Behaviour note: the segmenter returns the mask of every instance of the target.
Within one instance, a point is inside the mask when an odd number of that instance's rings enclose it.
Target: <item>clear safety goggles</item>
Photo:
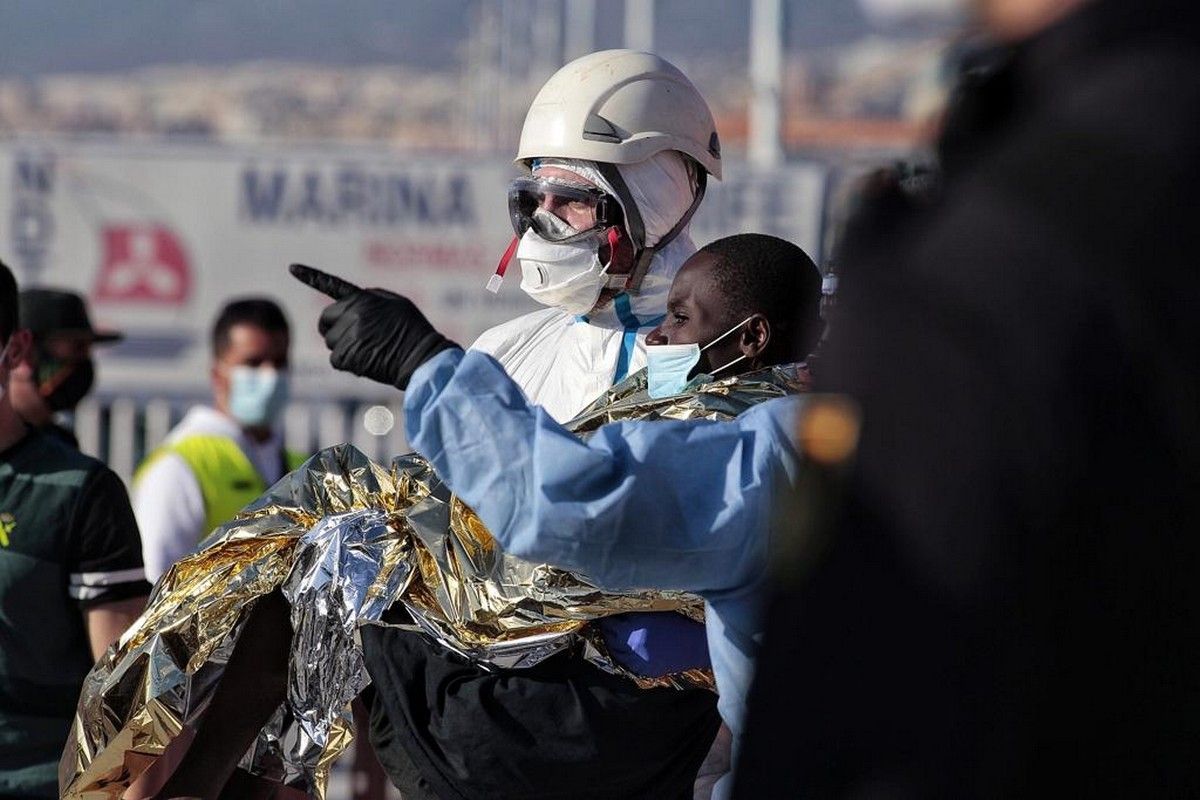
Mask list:
[[[508,198],[510,218],[515,234],[519,238],[532,228],[537,235],[551,242],[564,243],[576,241],[593,236],[600,230],[619,224],[620,214],[619,205],[615,199],[598,189],[574,185],[551,179],[541,179],[534,177],[521,177],[510,183]]]

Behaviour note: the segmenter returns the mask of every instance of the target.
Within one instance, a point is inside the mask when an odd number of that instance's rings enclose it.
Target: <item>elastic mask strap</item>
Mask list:
[[[750,315],[711,341],[707,344],[700,348],[701,352],[708,349],[740,328],[747,322],[752,319],[754,315]]]
[[[509,264],[511,261],[519,245],[519,237],[514,237],[502,256],[493,275],[489,279],[486,285],[486,290],[494,294],[498,293]]]
[[[738,330],[750,320],[752,319],[754,315],[750,315],[732,327],[724,333],[714,339],[700,349],[701,353]],[[707,373],[710,378],[747,358],[746,354],[743,354],[734,359],[722,366]]]
[[[708,373],[710,378],[715,378],[716,375],[748,357],[744,353],[724,365]]]

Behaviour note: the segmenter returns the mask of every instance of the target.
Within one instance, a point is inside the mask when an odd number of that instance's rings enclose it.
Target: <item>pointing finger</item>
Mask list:
[[[335,300],[339,300],[358,291],[359,287],[352,283],[341,278],[318,269],[301,264],[294,263],[289,266],[290,273],[297,279],[314,289]]]

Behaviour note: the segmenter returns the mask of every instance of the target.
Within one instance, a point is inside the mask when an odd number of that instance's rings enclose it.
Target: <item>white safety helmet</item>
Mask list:
[[[721,160],[719,140],[711,111],[702,96],[680,70],[658,55],[624,49],[615,49],[590,53],[563,66],[546,82],[533,101],[523,125],[516,161],[528,166],[532,159],[542,157],[576,158],[615,164],[629,164],[643,161],[664,150],[676,150],[691,157],[715,178],[721,179]]]
[[[594,52],[570,62],[557,71],[538,92],[525,118],[515,162],[530,169],[537,158],[581,159],[594,162],[618,196],[625,213],[625,227],[638,254],[627,287],[636,292],[655,252],[663,248],[686,227],[703,197],[708,173],[721,179],[720,144],[712,114],[701,94],[678,68],[655,54],[623,49]],[[652,247],[646,245],[645,230],[639,209],[615,165],[641,163],[668,149],[679,152],[698,164],[694,201],[675,226]]]

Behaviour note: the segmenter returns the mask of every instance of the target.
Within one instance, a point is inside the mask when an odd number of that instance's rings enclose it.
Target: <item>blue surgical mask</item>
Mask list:
[[[288,374],[271,367],[257,368],[241,365],[230,369],[230,386],[229,409],[231,416],[242,425],[248,427],[265,427],[277,418],[288,401]]]
[[[688,381],[688,376],[699,360],[701,353],[699,345],[695,343],[689,344],[673,344],[648,346],[646,350],[647,358],[647,390],[650,397],[656,399],[672,396],[682,392]]]
[[[752,317],[748,317],[702,347],[698,343],[684,344],[652,345],[647,347],[647,392],[652,399],[659,399],[680,394],[686,389],[690,379],[690,374],[698,362],[702,352],[741,328]],[[709,378],[746,358],[744,354],[708,374]]]

